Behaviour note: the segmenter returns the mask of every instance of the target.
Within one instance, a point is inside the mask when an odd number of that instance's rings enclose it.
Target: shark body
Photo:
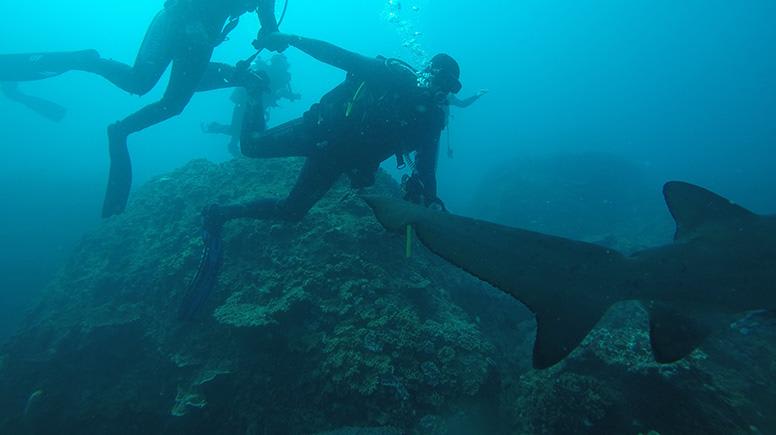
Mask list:
[[[365,196],[365,200],[385,229],[403,234],[409,224],[420,241],[434,253],[514,297],[529,307],[536,316],[537,332],[533,354],[534,368],[547,368],[559,362],[575,349],[613,303],[625,300],[640,300],[649,312],[651,345],[656,361],[663,363],[674,362],[688,355],[711,333],[726,326],[744,312],[761,309],[776,309],[776,216],[757,215],[703,188],[682,182],[668,182],[662,192],[677,225],[674,243],[634,253],[628,256],[601,246],[434,211],[387,197]]]

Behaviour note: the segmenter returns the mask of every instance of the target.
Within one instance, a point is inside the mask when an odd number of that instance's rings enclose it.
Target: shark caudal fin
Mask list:
[[[420,241],[433,252],[466,271],[511,295],[529,307],[536,314],[537,336],[534,347],[533,364],[535,368],[545,368],[556,364],[575,349],[615,300],[613,296],[623,275],[625,259],[618,253],[600,246],[541,234],[431,210],[399,200],[375,196],[363,196],[379,221],[387,230],[404,234],[407,226],[411,225]]]
[[[710,225],[726,225],[731,226],[756,219],[757,215],[746,209],[731,202],[723,197],[701,187],[689,183],[677,181],[671,181],[664,185],[663,192],[666,203],[676,223],[675,240],[682,240],[693,236],[700,230]]]

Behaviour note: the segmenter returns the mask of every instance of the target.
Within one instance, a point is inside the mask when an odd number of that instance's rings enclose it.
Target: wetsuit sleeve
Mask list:
[[[460,99],[452,95],[449,97],[449,101],[450,105],[461,108],[465,108],[471,105],[479,99],[480,95],[475,94],[465,99]]]
[[[261,26],[261,32],[265,34],[278,31],[278,25],[275,13],[275,0],[259,0],[258,4],[257,11]]]
[[[330,43],[313,39],[301,37],[295,37],[289,44],[295,47],[321,62],[326,63],[335,67],[354,74],[366,80],[379,80],[385,77],[389,73],[384,61],[377,58],[370,58],[354,52],[349,51]]]

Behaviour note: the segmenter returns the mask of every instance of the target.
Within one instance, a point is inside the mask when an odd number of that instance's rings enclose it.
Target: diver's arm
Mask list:
[[[474,95],[465,99],[460,99],[452,95],[451,95],[448,100],[451,106],[462,108],[466,108],[475,102],[479,98],[475,95]]]
[[[475,102],[481,97],[487,93],[487,90],[480,90],[479,92],[469,97],[464,99],[460,99],[455,96],[451,94],[448,100],[451,106],[462,108],[467,108]]]
[[[265,37],[271,41],[269,42],[276,43],[284,42],[291,46],[295,47],[316,59],[322,62],[343,70],[360,76],[365,78],[378,76],[384,69],[384,62],[376,58],[372,58],[350,51],[344,49],[335,45],[324,41],[293,35],[276,33]]]
[[[290,85],[286,85],[286,86],[280,89],[277,94],[278,97],[286,99],[290,101],[295,101],[301,99],[301,94],[295,93],[292,89]]]
[[[278,25],[275,14],[275,0],[259,0],[257,9],[257,13],[260,21],[261,27],[260,35],[272,33],[278,31]]]

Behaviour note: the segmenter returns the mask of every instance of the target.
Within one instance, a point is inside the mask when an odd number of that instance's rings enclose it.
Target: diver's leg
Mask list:
[[[104,203],[102,217],[108,217],[123,212],[128,198],[131,185],[131,163],[127,147],[127,137],[131,134],[166,120],[181,113],[192,97],[203,73],[207,67],[212,51],[212,47],[202,46],[200,50],[192,50],[187,53],[188,57],[174,60],[171,77],[166,91],[162,99],[143,108],[139,111],[108,127],[109,146],[111,161],[109,180]]]
[[[144,95],[154,87],[164,72],[172,61],[174,55],[173,50],[175,34],[174,29],[176,24],[167,10],[160,11],[150,24],[135,60],[132,66],[110,59],[98,57],[74,69],[95,73],[103,77],[121,89],[133,94]]]
[[[270,199],[262,199],[248,203],[226,206],[211,206],[208,212],[212,213],[211,224],[221,225],[228,220],[240,218],[267,219],[279,219],[289,221],[300,221],[313,205],[318,202],[333,185],[344,171],[337,162],[325,155],[320,154],[307,159],[292,190],[284,200]]]
[[[279,218],[289,221],[297,221],[302,219],[306,214],[331,188],[345,171],[340,162],[325,152],[319,151],[307,159],[294,186],[286,199],[282,200],[277,206]]]
[[[127,136],[178,115],[182,112],[192,97],[204,72],[207,68],[213,49],[209,47],[202,47],[198,50],[188,51],[187,56],[174,61],[172,71],[168,85],[162,99],[145,107],[117,123],[117,130]]]
[[[261,219],[276,219],[290,221],[300,221],[313,205],[319,201],[337,180],[343,172],[342,167],[333,159],[323,153],[320,153],[307,159],[292,190],[286,198],[282,200],[265,198],[246,203],[222,206],[218,205],[211,205],[203,211],[203,218],[205,229],[215,233],[219,232],[222,225],[229,220],[242,218]]]
[[[236,158],[241,156],[240,147],[240,136],[243,123],[246,116],[246,104],[243,102],[236,102],[234,105],[230,127],[230,140],[228,144],[228,150],[231,155]],[[244,90],[243,88],[237,88]]]
[[[243,122],[243,130],[240,143],[242,152],[245,156],[253,158],[296,157],[305,157],[311,155],[315,147],[316,142],[304,118],[298,118],[267,130],[261,128],[265,123],[264,112],[253,109],[249,109]]]

